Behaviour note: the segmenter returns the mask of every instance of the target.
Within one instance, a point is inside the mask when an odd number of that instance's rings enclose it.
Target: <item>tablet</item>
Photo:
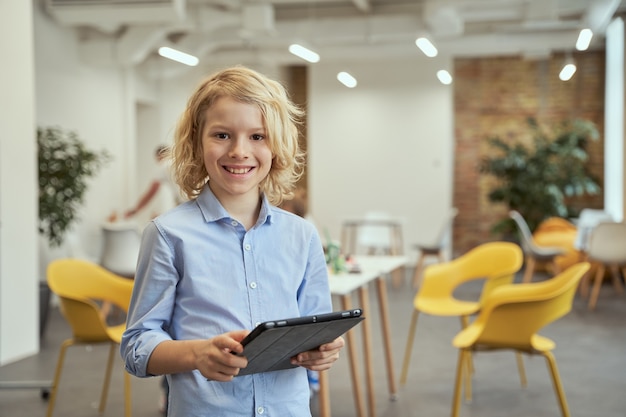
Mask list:
[[[287,369],[297,367],[290,362],[291,358],[299,353],[317,348],[321,345],[332,341],[343,334],[364,319],[361,309],[352,309],[316,315],[263,322],[256,327],[242,342],[244,349],[240,356],[245,356],[248,360],[247,368],[241,368],[238,375],[243,375]]]

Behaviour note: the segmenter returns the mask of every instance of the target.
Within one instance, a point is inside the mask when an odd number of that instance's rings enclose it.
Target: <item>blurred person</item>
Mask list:
[[[135,205],[123,214],[126,219],[132,218],[137,219],[140,224],[143,225],[152,219],[181,203],[180,193],[177,186],[173,181],[171,171],[170,150],[168,146],[160,145],[155,150],[154,154],[158,169],[157,174]]]

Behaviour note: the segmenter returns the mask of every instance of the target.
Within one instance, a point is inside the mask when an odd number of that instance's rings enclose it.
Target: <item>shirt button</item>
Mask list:
[[[250,284],[250,288],[255,289],[257,286],[256,282],[251,282]]]
[[[235,220],[232,220],[231,223],[232,226],[237,226],[238,224],[239,223]]]
[[[264,412],[264,407],[258,407],[257,409],[257,413],[259,414],[263,414]]]
[[[245,246],[245,250],[249,251],[251,249],[251,245],[250,244],[246,244]]]

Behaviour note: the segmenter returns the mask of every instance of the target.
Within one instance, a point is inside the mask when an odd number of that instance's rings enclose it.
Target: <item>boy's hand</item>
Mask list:
[[[248,362],[246,358],[232,353],[240,353],[244,350],[240,342],[250,332],[247,330],[231,331],[208,340],[195,352],[196,362],[196,366],[203,376],[210,380],[225,382],[230,381],[238,374],[240,369],[246,367]]]
[[[292,358],[292,364],[304,367],[313,371],[321,371],[329,369],[339,357],[339,351],[344,347],[345,343],[344,339],[340,336],[332,342],[322,345],[319,348],[301,353]]]

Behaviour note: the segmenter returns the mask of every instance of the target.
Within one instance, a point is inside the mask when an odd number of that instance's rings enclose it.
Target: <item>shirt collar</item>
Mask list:
[[[198,196],[196,200],[202,214],[206,222],[214,222],[223,219],[231,219],[230,215],[222,205],[207,184]],[[265,223],[272,224],[272,207],[264,194],[263,193],[260,213],[256,223],[257,225]]]

